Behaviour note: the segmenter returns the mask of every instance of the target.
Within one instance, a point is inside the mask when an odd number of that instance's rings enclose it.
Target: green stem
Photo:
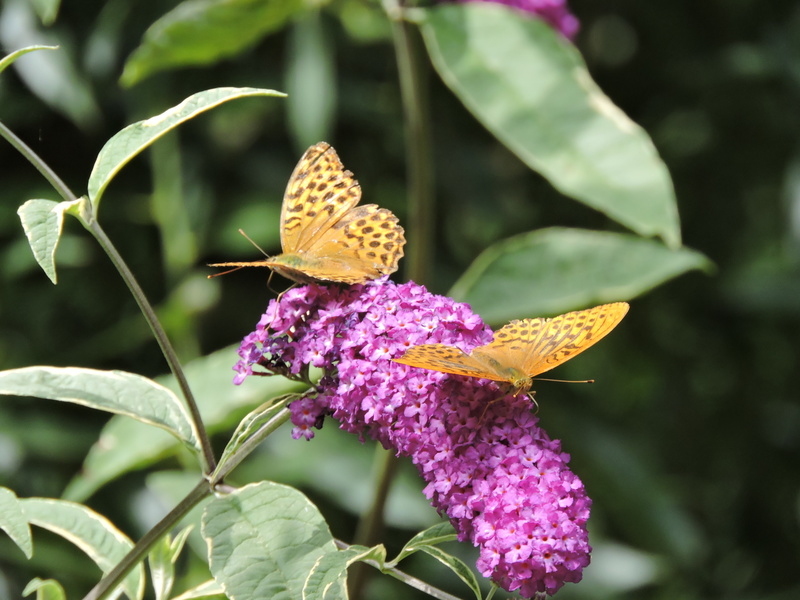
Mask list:
[[[373,479],[377,480],[378,484],[372,504],[368,512],[360,518],[354,538],[354,544],[370,547],[376,544],[383,527],[383,515],[385,505],[398,463],[396,457],[390,452],[377,444],[373,461]],[[357,563],[352,566],[348,580],[348,585],[351,597],[356,599],[361,597],[370,572]]]
[[[71,211],[94,236],[107,253],[136,300],[156,339],[182,391],[191,415],[195,429],[201,444],[203,454],[202,458],[204,473],[211,473],[216,465],[211,445],[194,398],[176,354],[153,309],[131,271],[89,210],[84,206],[77,211]],[[68,187],[38,155],[0,121],[0,135],[4,138],[28,160],[47,180],[65,200],[73,202],[77,199],[75,195]]]
[[[144,535],[129,553],[85,596],[83,600],[100,600],[117,587],[136,565],[142,561],[153,546],[167,533],[193,508],[212,493],[212,488],[207,480],[203,479],[185,498],[156,525]]]
[[[16,135],[0,121],[0,135],[5,139],[36,168],[55,189],[66,201],[73,201],[77,198],[68,187],[40,157]]]
[[[407,277],[421,285],[430,282],[433,241],[434,192],[430,124],[426,88],[419,56],[419,40],[414,38],[411,25],[403,19],[402,0],[383,0],[383,7],[392,23],[394,48],[396,55],[406,134],[406,153],[408,188],[408,204],[407,233],[410,240],[406,257]],[[392,454],[379,447],[376,459],[380,473],[374,500],[367,514],[362,517],[355,538],[359,544],[370,546],[374,544],[383,528],[383,513],[397,462]],[[352,598],[360,598],[368,574],[366,570],[355,565],[348,579]]]
[[[384,9],[392,22],[394,47],[396,56],[406,135],[406,155],[408,186],[408,212],[407,219],[409,243],[407,247],[406,264],[408,278],[422,285],[430,283],[433,251],[434,231],[435,198],[430,117],[428,111],[427,87],[423,70],[424,64],[420,59],[420,41],[409,22],[403,19],[403,9],[401,0],[383,0]]]
[[[202,448],[203,473],[210,473],[215,469],[216,463],[211,445],[195,400],[177,355],[154,310],[134,276],[96,219],[89,215],[83,214],[81,219],[85,227],[90,231],[107,254],[125,282],[134,297],[151,329],[183,394]]]

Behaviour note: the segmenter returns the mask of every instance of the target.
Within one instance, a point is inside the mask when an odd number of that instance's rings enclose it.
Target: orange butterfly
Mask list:
[[[253,266],[270,268],[287,278],[300,283],[324,281],[352,284],[362,283],[396,271],[399,259],[403,256],[404,232],[397,219],[390,211],[372,204],[357,206],[361,198],[361,188],[350,171],[345,170],[335,150],[327,143],[321,142],[307,149],[291,176],[284,196],[281,214],[281,254],[258,261],[214,263],[208,266],[239,268]]]
[[[394,361],[402,364],[449,373],[493,380],[508,383],[515,395],[529,392],[534,377],[555,367],[590,347],[610,332],[622,319],[628,311],[629,305],[623,301],[599,306],[585,310],[571,312],[551,318],[537,318],[512,321],[496,332],[491,343],[476,348],[468,354],[453,346],[441,344],[428,344],[412,347]]]

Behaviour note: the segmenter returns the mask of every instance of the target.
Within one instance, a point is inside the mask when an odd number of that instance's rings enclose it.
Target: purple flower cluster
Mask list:
[[[565,0],[457,0],[463,3],[479,1],[503,4],[532,14],[542,19],[567,38],[573,40],[578,31],[580,26],[578,19],[569,11]]]
[[[507,590],[519,590],[524,597],[555,593],[565,582],[579,582],[591,552],[585,527],[591,503],[580,480],[567,467],[569,456],[539,428],[527,396],[504,396],[495,382],[409,367],[391,361],[411,346],[424,343],[445,343],[468,350],[491,341],[492,333],[466,305],[430,293],[414,283],[396,285],[384,279],[348,287],[310,285],[285,292],[280,302],[272,301],[257,328],[241,344],[236,383],[255,373],[301,374],[309,363],[326,371],[316,388],[290,405],[295,438],[311,438],[324,417],[331,414],[345,430],[375,439],[398,454],[410,457],[427,483],[425,493],[435,508],[449,517],[461,540],[468,539],[480,548],[479,571]]]

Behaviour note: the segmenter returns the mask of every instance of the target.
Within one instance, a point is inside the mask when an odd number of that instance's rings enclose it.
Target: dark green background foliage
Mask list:
[[[595,503],[590,523],[595,560],[583,583],[558,593],[565,598],[792,598],[799,594],[800,412],[797,377],[800,364],[800,10],[795,2],[575,1],[570,5],[583,23],[577,42],[596,81],[612,100],[649,133],[674,177],[685,245],[705,253],[717,266],[712,275],[694,271],[634,300],[628,318],[601,346],[559,370],[563,378],[597,378],[594,386],[538,384],[541,424],[564,445]],[[241,226],[270,253],[278,247],[277,217],[286,180],[301,152],[317,133],[333,144],[361,183],[365,199],[391,209],[404,221],[405,185],[403,121],[388,27],[377,7],[354,0],[332,1],[319,20],[278,27],[261,42],[212,65],[159,72],[128,88],[118,84],[124,63],[152,24],[177,2],[65,2],[55,23],[43,31],[60,45],[61,68],[37,85],[23,80],[23,63],[0,76],[0,119],[32,146],[77,193],[82,193],[96,154],[108,138],[127,124],[160,112],[196,91],[221,86],[254,86],[292,92],[292,70],[301,56],[305,69],[320,68],[319,85],[287,99],[247,99],[230,103],[179,128],[137,159],[111,184],[102,211],[106,229],[150,296],[185,362],[236,342],[254,326],[272,294],[265,286],[266,272],[251,270],[208,281],[206,262],[255,259],[257,252],[235,232]],[[0,144],[3,208],[0,212],[0,361],[2,369],[40,364],[122,369],[154,377],[167,369],[134,302],[101,251],[71,218],[58,253],[59,284],[53,287],[32,259],[15,211],[28,198],[57,198],[44,181],[7,143]],[[623,231],[604,216],[560,195],[485,131],[429,69],[438,206],[431,290],[443,294],[487,245],[515,234],[553,225]],[[9,397],[0,402],[0,482],[23,496],[60,496],[106,418],[73,406]],[[241,480],[268,478],[299,486],[320,506],[337,537],[352,539],[355,513],[369,498],[369,451],[337,433],[331,421],[312,443],[295,442],[281,432],[236,475]],[[15,597],[30,577],[56,575],[77,594],[90,588],[98,575],[64,544],[38,530],[32,563],[0,535],[0,593]],[[155,486],[140,472],[110,483],[88,502],[136,539],[164,511]],[[436,517],[419,494],[420,483],[408,472],[397,485],[386,542],[391,552]],[[23,2],[6,1],[0,14],[2,54],[38,40],[24,38]],[[436,580],[425,560],[417,559],[418,574],[446,587],[453,582]],[[205,576],[186,560],[187,582]],[[338,490],[329,473],[351,486]]]

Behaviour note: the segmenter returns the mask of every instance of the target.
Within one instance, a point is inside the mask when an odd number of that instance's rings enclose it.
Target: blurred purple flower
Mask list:
[[[285,292],[279,304],[273,299],[255,331],[243,339],[235,382],[255,373],[301,375],[310,363],[326,371],[316,388],[291,404],[294,437],[310,439],[326,415],[333,415],[347,431],[376,439],[399,455],[410,456],[427,484],[424,492],[435,508],[449,517],[461,540],[468,539],[480,548],[479,571],[507,590],[518,590],[525,597],[554,593],[566,582],[579,582],[591,552],[585,527],[591,503],[580,480],[566,467],[570,457],[538,426],[527,396],[506,396],[497,401],[502,393],[494,382],[408,367],[391,361],[413,345],[424,343],[453,344],[467,351],[491,341],[492,333],[466,305],[430,293],[414,283],[396,285],[383,279],[348,287],[308,285]]]
[[[566,0],[455,0],[462,3],[471,2],[488,2],[506,5],[537,16],[549,24],[567,38],[573,40],[578,31],[580,26],[578,19],[568,10]]]

